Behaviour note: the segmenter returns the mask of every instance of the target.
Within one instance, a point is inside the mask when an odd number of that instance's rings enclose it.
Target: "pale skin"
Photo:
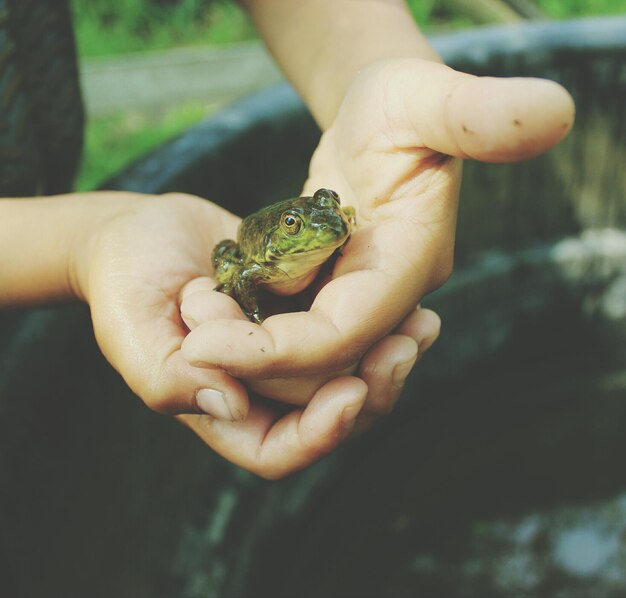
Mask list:
[[[475,78],[440,65],[400,0],[249,0],[246,4],[276,58],[313,113],[324,133],[313,157],[304,193],[329,186],[356,209],[359,225],[329,278],[319,285],[310,311],[273,315],[260,326],[247,320],[231,297],[212,291],[210,256],[215,242],[234,237],[239,218],[209,202],[185,195],[149,197],[123,193],[102,193],[27,200],[0,200],[0,259],[0,305],[30,304],[78,298],[89,302],[97,339],[105,356],[146,404],[157,411],[177,416],[211,447],[231,461],[269,479],[282,477],[311,463],[337,446],[355,425],[363,428],[376,416],[390,411],[414,362],[437,338],[440,322],[432,311],[415,308],[423,296],[444,282],[451,272],[462,157],[496,162],[517,161],[544,152],[563,138],[573,124],[574,106],[567,92],[554,83],[539,80]],[[267,404],[247,391],[296,405],[290,413],[280,416]],[[296,292],[309,281],[302,281],[287,291]]]

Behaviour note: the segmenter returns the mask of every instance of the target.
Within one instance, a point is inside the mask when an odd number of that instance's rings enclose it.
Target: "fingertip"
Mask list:
[[[369,413],[379,416],[387,414],[392,410],[400,394],[406,379],[416,362],[418,355],[418,345],[409,335],[395,334],[384,338],[375,345],[363,358],[359,372],[361,377],[366,381],[368,388],[368,394],[365,409]]]
[[[396,330],[397,334],[405,335],[410,337],[417,343],[420,355],[426,352],[434,343],[438,339],[441,329],[441,320],[437,313],[429,309],[419,307],[408,316]]]
[[[193,330],[201,324],[211,320],[221,319],[228,320],[247,320],[235,300],[230,297],[211,288],[212,289],[200,289],[192,293],[188,293],[184,298],[180,305],[181,317],[189,329]]]
[[[181,289],[179,293],[179,304],[182,304],[186,298],[195,293],[213,290],[215,288],[216,284],[215,280],[209,277],[197,277],[186,283]]]
[[[380,340],[364,355],[359,368],[360,374],[366,381],[373,380],[375,378],[384,378],[386,383],[391,375],[391,373],[398,365],[414,361],[418,353],[418,346],[415,340],[409,334],[392,334]]]
[[[243,384],[234,378],[223,372],[209,371],[207,377],[207,384],[196,391],[195,398],[197,411],[227,422],[243,422],[249,414],[250,404],[248,394]],[[200,376],[207,375],[202,372]]]
[[[432,322],[428,327],[428,330],[420,331],[418,333],[418,339],[417,341],[419,349],[419,355],[422,355],[432,347],[439,337],[441,329],[441,321],[435,312],[429,312],[435,315]]]
[[[510,145],[502,149],[502,161],[511,161],[530,158],[548,150],[561,141],[571,130],[575,117],[575,107],[573,99],[567,90],[556,82],[547,79],[531,78],[529,79],[513,79],[510,92],[511,101],[516,97],[519,106],[513,105],[510,109],[507,122],[506,109],[503,110],[502,125],[505,131],[509,130]]]
[[[338,435],[339,441],[345,439],[352,431],[359,416],[362,412],[367,399],[368,391],[368,387],[364,380],[356,378],[352,378],[355,382],[351,400],[347,400],[340,413],[339,420],[340,429]]]
[[[529,158],[545,152],[563,139],[571,129],[574,121],[575,107],[572,97],[563,86],[553,81],[536,78],[507,78],[479,77],[464,80],[454,91],[448,106],[448,116],[454,136],[463,156],[489,162],[510,162]]]
[[[362,379],[351,376],[343,376],[335,379],[328,383],[318,391],[302,414],[299,424],[299,433],[303,441],[312,450],[327,452],[331,450],[350,432],[367,398],[368,386]]]
[[[181,306],[181,318],[189,330],[193,330],[198,327],[200,323],[191,315],[190,311],[183,311]]]
[[[179,415],[184,414],[193,415],[204,414],[220,420],[232,422],[245,420],[249,410],[249,397],[246,389],[240,381],[218,368],[199,368],[188,365],[178,350],[161,364],[156,375],[142,381],[142,384],[134,389],[137,393],[152,410],[163,415]]]

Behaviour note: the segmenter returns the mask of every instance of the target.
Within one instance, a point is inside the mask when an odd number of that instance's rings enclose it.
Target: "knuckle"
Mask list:
[[[162,382],[161,377],[159,375],[154,379],[145,381],[140,389],[139,396],[150,409],[155,412],[162,415],[171,415],[179,413],[179,401]]]
[[[316,370],[319,374],[331,372],[337,373],[345,371],[351,371],[360,359],[361,355],[351,347],[343,347],[339,349],[333,349],[321,357],[320,362]]]

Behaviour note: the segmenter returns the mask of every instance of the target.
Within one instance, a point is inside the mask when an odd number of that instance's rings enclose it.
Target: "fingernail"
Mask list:
[[[205,413],[219,419],[227,421],[235,421],[236,418],[233,415],[226,401],[224,394],[214,389],[200,389],[196,395],[196,400],[199,408]]]
[[[190,330],[192,330],[198,326],[198,323],[192,318],[181,312],[181,317],[186,325]]]
[[[416,356],[411,359],[405,362],[398,364],[394,369],[392,375],[392,386],[397,389],[403,388],[404,384],[416,361]]]
[[[424,322],[418,331],[416,341],[418,345],[420,356],[431,347],[439,335],[441,327],[441,322],[438,317],[431,317]]]
[[[361,409],[362,405],[360,402],[359,404],[350,406],[344,408],[341,414],[341,420],[344,430],[348,431],[352,428]]]

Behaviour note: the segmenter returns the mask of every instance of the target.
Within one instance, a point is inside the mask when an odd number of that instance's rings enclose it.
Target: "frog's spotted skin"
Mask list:
[[[260,324],[263,320],[256,297],[258,285],[283,282],[306,277],[315,268],[327,260],[335,250],[346,242],[355,223],[354,209],[349,207],[341,208],[337,194],[329,189],[320,189],[311,197],[301,197],[278,202],[262,209],[244,219],[238,229],[237,241],[223,240],[213,250],[213,262],[219,291],[229,294],[237,300],[245,314],[253,321]]]

